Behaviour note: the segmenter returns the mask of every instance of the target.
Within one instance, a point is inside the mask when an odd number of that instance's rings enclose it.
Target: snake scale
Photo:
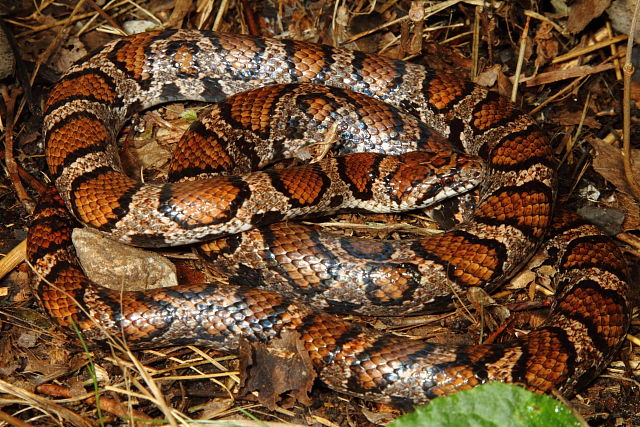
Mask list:
[[[555,388],[568,395],[592,380],[607,364],[621,344],[630,323],[625,263],[613,241],[569,212],[558,212],[552,220],[556,194],[556,162],[547,139],[532,119],[503,98],[471,84],[458,75],[438,72],[415,64],[313,43],[196,31],[180,30],[142,33],[117,40],[76,65],[54,86],[46,104],[44,127],[47,163],[56,187],[41,199],[28,236],[28,258],[35,268],[37,293],[45,310],[61,325],[68,327],[73,318],[88,339],[103,340],[105,331],[124,337],[132,346],[145,347],[189,342],[234,351],[240,339],[267,341],[285,328],[298,331],[321,380],[334,390],[371,400],[416,403],[489,381],[515,382],[542,393]],[[427,142],[396,155],[358,153],[317,164],[276,171],[194,179],[170,184],[141,184],[120,172],[115,137],[131,113],[164,102],[179,100],[227,101],[222,123],[230,128],[242,123],[258,133],[277,112],[273,109],[283,84],[328,85],[350,95],[365,117],[379,117],[356,126],[373,136],[383,124],[397,134],[408,119],[395,112],[401,110],[419,119],[471,156],[479,155],[487,165],[476,209],[460,224],[445,233],[394,243],[341,239],[329,243],[316,229],[288,223],[268,225],[294,216],[353,207],[377,210],[371,200],[385,195],[381,210],[403,210],[405,200],[414,203],[449,195],[447,173],[475,163],[472,157],[439,154],[438,142]],[[474,285],[492,289],[511,277],[543,241],[544,261],[555,269],[556,296],[546,323],[510,343],[460,346],[437,344],[382,332],[315,308],[290,294],[301,288],[301,296],[311,300],[328,297],[327,307],[382,314],[427,311]],[[92,283],[81,270],[69,238],[76,219],[121,241],[144,246],[178,245],[222,236],[211,243],[222,257],[232,257],[248,248],[268,259],[256,269],[274,268],[276,272],[245,275],[256,282],[284,281],[281,291],[235,285],[195,284],[142,292],[117,292]],[[435,179],[420,194],[412,192],[408,172],[416,167]],[[196,175],[206,167],[189,160],[177,163],[172,173],[187,170]],[[222,155],[226,164],[240,163],[220,145],[210,149]],[[413,149],[425,149],[437,166],[429,167]],[[281,85],[255,96],[241,94],[267,85]],[[328,104],[309,103],[318,116]],[[336,250],[349,259],[341,271]],[[185,159],[195,158],[187,141]],[[285,152],[287,142],[271,141]],[[357,263],[367,266],[364,273],[356,273]],[[412,132],[427,132],[418,125]],[[478,178],[477,169],[467,175]]]

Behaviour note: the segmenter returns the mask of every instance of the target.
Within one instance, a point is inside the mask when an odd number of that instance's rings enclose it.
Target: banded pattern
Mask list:
[[[336,153],[341,154],[361,152],[372,152],[396,155],[418,150],[432,152],[451,151],[452,147],[446,139],[428,127],[414,116],[370,97],[333,87],[304,84],[276,84],[236,94],[213,106],[185,132],[174,152],[170,165],[169,181],[177,181],[186,178],[205,177],[215,174],[239,174],[261,169],[280,160],[295,158],[305,160],[320,155],[324,151],[314,149],[314,145],[327,145],[327,139],[333,138],[338,141]],[[334,135],[330,135],[330,130],[334,130]]]
[[[91,339],[104,339],[98,324],[141,347],[186,341],[232,350],[239,336],[265,341],[284,328],[299,330],[322,380],[334,389],[369,399],[418,402],[491,380],[521,382],[533,390],[547,391],[554,387],[568,393],[593,378],[612,357],[626,333],[630,318],[626,295],[625,268],[614,245],[594,228],[565,213],[551,221],[555,195],[555,160],[545,136],[532,120],[501,98],[450,74],[439,74],[414,64],[308,43],[191,31],[167,31],[134,35],[107,45],[101,52],[72,68],[54,88],[47,103],[44,127],[48,165],[62,199],[77,219],[123,241],[150,246],[188,243],[206,237],[225,235],[316,209],[331,211],[361,198],[365,208],[383,194],[389,198],[381,204],[403,207],[402,200],[438,199],[430,187],[417,195],[406,184],[411,166],[437,180],[475,162],[473,158],[439,156],[437,137],[424,145],[434,149],[390,157],[361,153],[292,170],[258,172],[162,185],[135,183],[120,172],[114,139],[130,112],[162,102],[181,99],[219,101],[236,93],[271,84],[308,83],[347,89],[370,96],[415,115],[468,154],[482,156],[488,167],[477,208],[462,224],[443,234],[411,242],[401,249],[383,241],[370,245],[357,240],[328,244],[312,230],[277,224],[253,231],[255,252],[279,259],[272,274],[312,295],[320,287],[335,307],[353,309],[350,271],[337,272],[346,278],[336,291],[313,275],[335,269],[345,259],[358,259],[364,268],[358,291],[367,301],[415,312],[447,302],[442,289],[463,290],[470,286],[497,286],[530,257],[550,227],[552,232],[544,248],[548,263],[557,270],[558,297],[546,324],[512,344],[499,346],[442,346],[385,334],[310,309],[289,296],[265,290],[194,285],[145,293],[113,293],[89,282],[78,267],[69,238],[71,218],[53,191],[45,198],[29,232],[29,258],[43,280],[37,280],[38,293],[46,310],[65,326],[71,315]],[[218,107],[226,127],[246,126],[258,134],[271,124],[271,104],[283,86],[236,97]],[[387,117],[381,122],[404,123],[391,107],[361,107],[375,101],[341,91],[313,99],[344,95],[357,100],[358,109]],[[248,234],[211,243],[226,253],[236,253],[253,238]],[[208,173],[207,166],[182,162],[174,168]],[[323,266],[306,264],[321,254],[335,260]],[[424,166],[424,156],[434,159],[447,173]],[[241,162],[222,147],[232,168]],[[426,276],[436,290],[429,289],[422,277]],[[365,121],[368,131],[380,128]],[[384,184],[371,184],[382,175]],[[306,106],[320,107],[315,100]]]

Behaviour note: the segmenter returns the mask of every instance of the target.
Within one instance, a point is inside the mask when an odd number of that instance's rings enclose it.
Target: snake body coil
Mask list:
[[[141,347],[191,341],[233,351],[240,337],[266,341],[286,328],[298,331],[322,380],[334,389],[368,399],[418,402],[491,380],[523,383],[532,390],[547,391],[555,387],[568,394],[594,377],[608,363],[624,337],[630,321],[624,263],[615,243],[567,212],[552,217],[556,189],[555,160],[546,137],[531,118],[500,97],[450,74],[438,73],[414,64],[310,43],[191,31],[169,31],[138,34],[109,44],[97,54],[72,68],[54,87],[47,102],[44,128],[48,166],[60,196],[53,191],[43,199],[30,230],[28,255],[38,274],[38,293],[43,306],[60,324],[68,326],[72,316],[89,338],[100,339],[104,336],[97,324]],[[384,170],[377,155],[359,155],[317,166],[298,167],[294,172],[263,172],[165,184],[140,184],[120,172],[115,137],[131,112],[172,100],[220,101],[238,93],[270,84],[308,83],[348,89],[380,100],[419,118],[470,155],[480,155],[488,166],[477,208],[462,224],[442,234],[398,244],[372,243],[368,249],[350,240],[338,249],[350,257],[364,259],[370,271],[353,277],[322,261],[312,269],[307,262],[321,253],[336,254],[313,229],[276,225],[252,231],[252,237],[229,237],[213,244],[236,254],[250,241],[263,243],[252,251],[271,254],[280,267],[269,279],[299,286],[312,300],[324,295],[336,299],[327,283],[332,281],[357,309],[373,303],[377,314],[422,311],[471,286],[493,287],[508,279],[529,258],[549,232],[543,248],[549,264],[556,269],[557,295],[547,322],[512,344],[464,346],[438,345],[382,333],[309,308],[289,297],[293,290],[285,287],[285,295],[268,290],[196,285],[142,292],[112,292],[90,282],[79,267],[70,240],[72,217],[120,240],[149,247],[183,244],[236,233],[290,217],[356,206],[372,209],[381,193],[386,197],[381,210],[403,210],[405,195],[412,204],[424,196],[405,191],[404,174],[416,153],[399,154],[403,160]],[[231,127],[257,115],[257,124],[270,121],[279,88],[256,103],[243,102],[242,94],[229,103],[223,120]],[[371,134],[381,122],[397,127],[405,120],[376,106],[380,122],[368,122]],[[472,160],[438,161],[450,171]],[[377,178],[382,178],[395,192],[376,187]],[[363,114],[374,108],[361,99]],[[307,245],[300,249],[290,249],[297,241]],[[178,163],[177,170],[194,167]]]

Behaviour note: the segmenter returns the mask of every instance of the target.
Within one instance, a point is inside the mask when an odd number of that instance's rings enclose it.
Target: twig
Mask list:
[[[32,74],[30,83],[32,86],[39,72],[41,65],[47,62],[47,61],[58,47],[59,47],[64,37],[68,34],[69,26],[73,21],[74,18],[81,8],[84,3],[84,0],[79,0],[69,16],[64,20],[60,21],[62,26],[60,30],[53,41],[41,55],[39,56]]]
[[[611,44],[611,56],[614,58],[613,62],[615,67],[616,77],[618,81],[622,80],[623,78],[621,70],[621,66],[619,57],[618,48],[616,44]],[[613,37],[613,33],[612,28],[610,21],[607,21],[606,26],[607,34],[610,41]]]
[[[517,96],[518,87],[523,64],[527,38],[531,17],[527,16],[526,22],[520,39],[520,48],[514,79],[511,97],[511,102],[516,102]]]
[[[15,75],[25,94],[13,117],[14,122],[18,122],[24,105],[28,103],[30,109],[36,116],[40,115],[39,107],[32,94],[32,90],[26,64],[22,58],[21,51],[13,33],[8,27],[3,19],[0,19],[0,31],[3,31],[14,55],[15,59]]]
[[[602,48],[607,46],[614,45],[617,43],[628,39],[627,35],[619,35],[593,44],[591,45],[577,48],[565,54],[558,56],[552,60],[552,64],[560,63],[583,55]]]
[[[17,427],[33,427],[33,424],[26,423],[19,419],[13,416],[2,411],[0,411],[0,420],[6,422],[10,425]]]
[[[212,28],[213,31],[218,31],[221,24],[223,18],[227,10],[229,5],[228,0],[222,0],[215,18]]]
[[[497,329],[487,336],[487,337],[483,342],[483,344],[490,344],[494,343],[499,336],[506,330],[508,326],[510,326],[513,321],[513,318],[509,317],[511,318],[506,319]]]
[[[55,22],[41,25],[42,26],[35,27],[25,32],[18,34],[15,38],[22,38],[28,35],[51,28],[57,26],[67,26],[72,23],[79,20],[92,16],[96,13],[94,12],[78,15],[78,12],[81,8],[84,3],[84,0],[79,0],[75,5],[70,15],[66,19],[60,20],[56,20]],[[6,20],[6,22],[9,22],[15,25],[16,24],[20,25],[20,21]]]
[[[25,260],[26,256],[26,240],[24,240],[14,247],[10,252],[0,259],[0,280]]]
[[[640,1],[637,1],[633,17],[629,31],[630,36],[628,39],[627,50],[625,59],[625,63],[623,67],[624,87],[623,106],[623,149],[622,154],[625,176],[631,190],[636,200],[640,201],[640,186],[633,176],[631,160],[630,140],[631,106],[631,80],[634,70],[631,60],[633,43],[638,14],[640,9]]]
[[[584,120],[586,119],[587,112],[590,105],[591,97],[591,92],[587,93],[587,98],[584,104],[580,120],[577,128],[574,137],[570,139],[570,143],[568,147],[567,146],[567,151],[571,151],[573,148],[573,146],[578,140],[584,124]]]
[[[60,417],[67,424],[78,426],[89,426],[94,425],[89,420],[62,406],[48,399],[30,392],[14,384],[9,383],[0,379],[0,392],[8,394],[22,400],[25,405],[31,405],[36,407],[40,410],[49,413],[53,413]]]
[[[567,31],[554,21],[545,16],[533,11],[529,10],[525,10],[524,14],[529,17],[531,17],[547,23],[553,26],[553,27],[558,33],[563,35],[567,35]]]
[[[130,4],[147,16],[152,20],[156,22],[158,26],[162,26],[163,22],[158,18],[150,11],[132,0],[128,0],[129,5]]]
[[[432,6],[426,7],[424,13],[426,18],[449,8],[459,3],[465,2],[464,3],[475,6],[487,6],[489,5],[496,9],[500,8],[502,6],[502,2],[494,2],[488,3],[482,0],[480,1],[468,0],[464,1],[460,0],[448,0],[446,1],[437,2]],[[409,19],[409,15],[405,15],[387,22],[379,26],[357,34],[342,42],[341,45],[351,43],[361,38],[404,21]]]
[[[473,30],[472,55],[471,80],[475,80],[476,79],[478,72],[479,49],[480,35],[480,23],[482,11],[483,8],[480,6],[476,6],[474,19]]]
[[[98,5],[96,4],[94,0],[86,0],[87,3],[101,16],[113,27],[119,30],[124,34],[126,34],[126,33],[122,27],[109,15]]]
[[[138,421],[147,421],[151,422],[154,420],[144,412],[125,407],[121,403],[116,400],[104,397],[101,398],[96,406],[96,400],[94,396],[88,396],[83,400],[88,404],[111,413],[123,419],[132,419]],[[70,387],[48,383],[38,385],[36,389],[39,393],[54,397],[61,397],[70,399],[76,397]]]
[[[260,35],[258,26],[257,21],[248,1],[246,0],[241,0],[240,4],[241,2],[244,17],[247,24],[248,33],[255,36]]]
[[[19,174],[18,167],[14,157],[14,128],[15,120],[14,111],[16,98],[23,92],[18,88],[10,91],[3,85],[0,89],[6,108],[6,124],[4,136],[5,136],[5,162],[8,172],[10,178],[18,197],[28,211],[32,211],[34,207],[33,201],[27,193],[20,179]]]
[[[164,28],[182,28],[184,20],[192,8],[193,4],[193,0],[177,0],[173,2],[174,7],[167,21],[164,25]]]
[[[579,85],[585,80],[587,76],[582,76],[577,79],[573,81],[568,85],[545,100],[536,107],[529,112],[529,114],[533,115],[537,112],[543,108],[548,104],[558,98],[564,95]]]
[[[624,232],[617,234],[616,237],[617,238],[623,241],[629,245],[635,248],[640,250],[640,238],[637,237],[630,233]]]
[[[607,71],[615,68],[614,63],[602,63],[604,64],[592,65],[584,65],[572,67],[567,69],[551,71],[538,74],[530,78],[522,79],[520,82],[525,84],[526,87],[530,87],[547,84],[562,80],[573,78],[586,76],[591,74],[595,74]],[[515,75],[513,78],[515,83]]]

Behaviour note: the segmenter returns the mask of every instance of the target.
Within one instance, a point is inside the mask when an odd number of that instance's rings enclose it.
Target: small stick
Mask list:
[[[631,63],[632,48],[638,13],[640,9],[640,1],[637,1],[629,32],[630,36],[628,40],[625,62],[623,67],[624,81],[623,110],[623,149],[622,153],[625,177],[629,185],[636,200],[640,201],[640,186],[634,178],[631,161],[630,138],[631,92],[631,78],[635,69]]]
[[[22,93],[22,89],[15,89],[10,92],[4,84],[0,89],[6,108],[6,124],[4,136],[5,136],[5,162],[9,176],[19,198],[28,211],[31,212],[34,207],[32,199],[28,195],[20,179],[17,163],[14,157],[14,124],[15,102],[17,97]]]
[[[471,79],[473,81],[476,79],[478,72],[479,50],[480,34],[480,24],[481,16],[483,8],[480,6],[476,6],[475,10],[475,14],[473,28],[472,56]]]
[[[616,235],[616,238],[623,241],[631,246],[632,246],[637,249],[640,249],[640,238],[637,237],[630,233],[624,232],[623,232]]]
[[[529,112],[530,115],[532,115],[543,108],[548,104],[558,98],[564,95],[576,87],[583,82],[586,78],[586,76],[581,76],[562,89],[551,96]]]
[[[528,87],[552,83],[561,80],[585,76],[592,74],[596,74],[616,68],[613,63],[602,63],[604,64],[592,65],[582,65],[573,67],[566,69],[540,73],[530,78],[520,79],[523,84]],[[515,76],[513,78],[515,81]]]
[[[616,79],[619,81],[623,79],[619,57],[617,45],[615,44],[611,44],[611,52],[615,68],[616,75]],[[610,41],[613,37],[613,33],[610,21],[606,21],[606,29]]]
[[[53,413],[58,417],[60,424],[86,427],[90,427],[94,424],[84,417],[52,401],[18,386],[0,379],[0,392],[7,394],[21,400],[24,404],[33,406],[53,417]]]
[[[553,26],[554,29],[559,33],[563,35],[567,35],[567,31],[554,21],[553,21],[547,17],[536,12],[529,10],[527,10],[524,12],[526,16],[529,16],[535,19],[548,23]]]
[[[117,29],[123,33],[123,34],[127,34],[126,33],[122,27],[109,15],[98,5],[96,4],[94,0],[86,0],[87,3],[101,16],[113,27]]]
[[[134,419],[138,421],[145,421],[152,422],[155,420],[143,412],[126,407],[115,399],[111,399],[103,396],[99,401],[99,405],[102,410],[109,412],[123,419]],[[54,397],[60,397],[70,399],[75,397],[70,387],[49,383],[45,383],[36,387],[38,393]],[[94,396],[90,396],[83,401],[91,406],[96,406],[96,400]]]
[[[368,35],[402,22],[410,18],[408,14],[392,20],[372,29],[354,35],[341,44],[348,44]],[[448,1],[437,2],[432,6],[426,7],[424,13],[426,18],[443,10],[445,10],[463,1],[461,0],[446,0]],[[468,0],[464,2],[469,5],[484,6],[486,5],[484,0],[478,1],[472,0]],[[491,6],[498,9],[502,4],[499,2],[492,2]]]
[[[26,240],[24,240],[21,242],[12,249],[0,260],[0,279],[12,271],[20,264],[25,260],[26,256]]]
[[[244,16],[247,24],[248,32],[251,35],[256,36],[260,35],[259,29],[254,12],[251,8],[249,2],[246,0],[241,0],[243,11]]]
[[[3,411],[0,411],[0,420],[4,421],[10,425],[17,427],[32,427],[35,425],[28,423],[27,423]]]
[[[595,43],[591,45],[577,48],[567,53],[557,57],[552,60],[551,63],[554,64],[566,61],[583,55],[610,45],[614,45],[621,41],[627,40],[628,37],[625,35],[620,35],[613,37],[609,38],[600,42]]]
[[[527,15],[527,19],[520,39],[520,47],[517,65],[515,73],[513,87],[511,97],[511,102],[516,102],[517,96],[518,87],[523,64],[524,60],[524,56],[526,47],[526,43],[531,17]]]
[[[223,17],[227,10],[228,6],[228,0],[222,0],[222,1],[218,9],[218,13],[216,15],[212,29],[214,31],[218,31],[220,27],[222,20]]]

